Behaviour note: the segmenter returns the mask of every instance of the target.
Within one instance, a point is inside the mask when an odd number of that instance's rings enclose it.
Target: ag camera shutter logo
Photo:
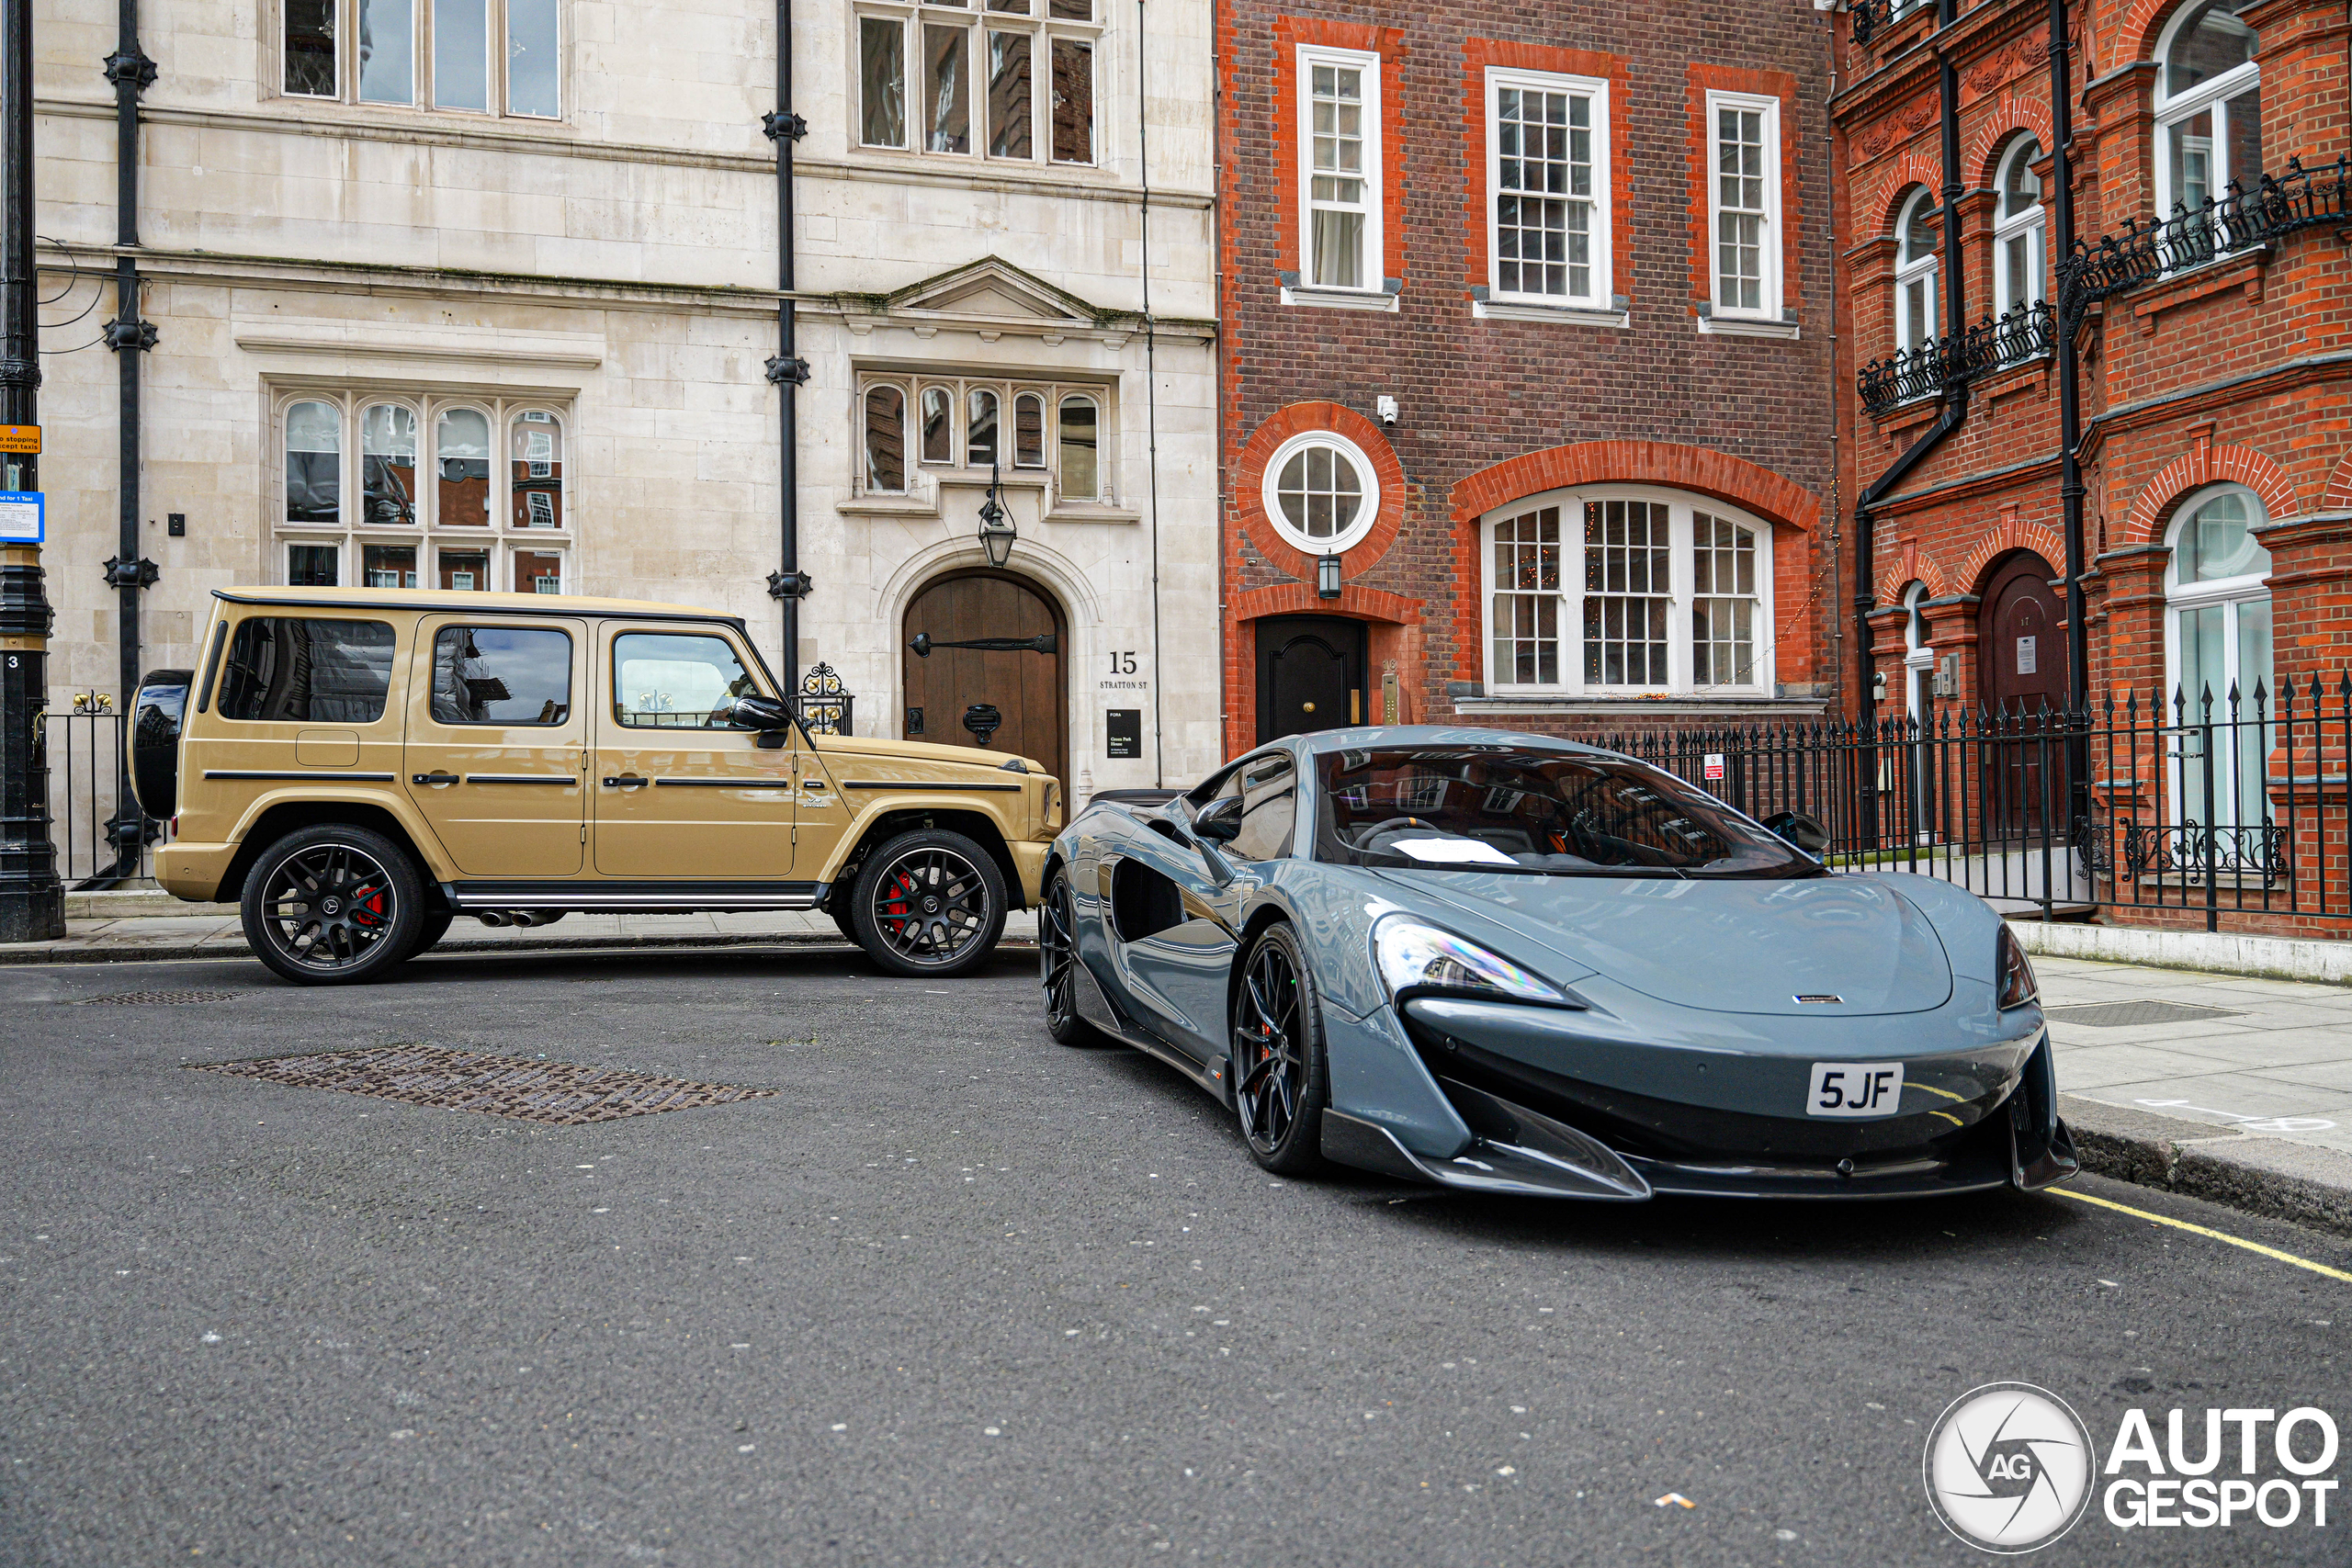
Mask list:
[[[2030,1553],[2060,1539],[2083,1517],[2090,1503],[2097,1461],[2086,1426],[2063,1400],[2038,1386],[2018,1382],[1996,1382],[1972,1390],[1949,1405],[1929,1431],[1922,1465],[1928,1500],[1940,1522],[1962,1541],[1996,1555]]]

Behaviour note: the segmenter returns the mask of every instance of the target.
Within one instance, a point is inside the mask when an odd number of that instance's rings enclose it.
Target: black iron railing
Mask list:
[[[2092,241],[2078,240],[2072,254],[2061,260],[2055,271],[2058,297],[2065,321],[2077,321],[2089,305],[2163,276],[2198,265],[2225,254],[2251,249],[2307,228],[2345,223],[2347,216],[2347,182],[2352,180],[2352,157],[2340,157],[2332,164],[2307,170],[2298,157],[2279,175],[2264,174],[2250,189],[2233,179],[2222,196],[2144,225],[2133,218],[2121,231]]]
[[[1866,44],[1876,34],[1892,25],[1896,19],[1932,7],[1933,0],[1852,0],[1851,37],[1856,44]]]
[[[1874,415],[1883,414],[1905,402],[1942,393],[1949,386],[2050,353],[2054,344],[2054,314],[2049,303],[2013,306],[1998,317],[1987,317],[1956,337],[1941,337],[1865,366],[1858,376],[1858,391],[1866,408]]]
[[[2352,674],[2268,690],[2177,693],[2168,704],[2109,699],[2095,713],[1939,710],[1927,718],[1589,737],[1678,774],[1758,818],[1790,809],[1818,818],[1832,835],[1827,859],[1836,871],[1917,873],[1958,884],[2014,911],[2060,915],[2103,908],[2172,912],[2165,923],[2198,922],[2217,931],[2223,916],[2268,915],[2337,935],[2352,924],[2352,869],[2347,869],[2346,754],[2352,754]]]
[[[804,676],[796,698],[800,720],[814,734],[853,735],[854,695],[849,693],[830,663],[820,662]]]
[[[37,722],[38,739],[49,770],[49,801],[59,875],[70,889],[105,888],[145,878],[152,874],[152,847],[161,826],[145,817],[127,788],[123,764],[126,721],[110,695],[93,692],[74,696],[69,712],[42,714]]]

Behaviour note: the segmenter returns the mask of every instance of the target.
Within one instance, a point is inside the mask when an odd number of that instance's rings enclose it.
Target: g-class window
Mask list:
[[[220,712],[225,719],[252,722],[280,721],[372,724],[382,716],[388,701],[395,636],[389,623],[295,616],[254,616],[240,623],[232,642],[220,693]]]
[[[614,701],[616,722],[627,728],[725,729],[739,728],[729,716],[735,699],[758,690],[729,643],[716,636],[628,633],[614,638]]]
[[[454,626],[442,627],[435,636],[431,711],[435,722],[452,725],[561,726],[571,716],[571,642],[568,633],[555,629]]]

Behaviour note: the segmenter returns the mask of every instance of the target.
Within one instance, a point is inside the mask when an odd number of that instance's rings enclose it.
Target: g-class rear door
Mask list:
[[[583,870],[587,759],[585,698],[591,643],[584,620],[436,613],[422,619],[413,647],[402,784],[458,868],[469,879],[575,876]]]

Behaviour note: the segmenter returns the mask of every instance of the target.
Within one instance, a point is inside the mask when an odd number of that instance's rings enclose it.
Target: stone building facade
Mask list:
[[[2210,690],[2219,719],[2276,717],[2290,696],[2307,725],[2314,680],[2333,709],[2352,652],[2352,310],[2340,237],[2351,130],[2346,7],[2310,0],[2105,0],[2067,5],[2064,106],[2052,97],[2049,0],[1953,7],[1871,0],[1839,19],[1834,121],[1840,219],[1841,376],[1861,394],[1844,402],[1842,489],[1872,501],[1872,556],[1860,574],[1869,646],[1849,701],[1930,724],[2050,704],[2195,726]],[[2342,898],[2342,746],[2290,759],[2284,735],[2246,726],[2204,784],[2194,736],[2168,740],[2131,777],[2093,759],[2069,812],[2075,827],[2129,825],[2181,836],[2146,863],[2107,867],[2158,897],[2195,893],[2196,823],[2223,823],[2222,874],[2274,906],[2315,893],[2320,869]],[[2069,544],[2061,408],[2067,346],[2079,363],[2080,537]],[[2055,142],[2070,118],[2072,220],[2084,254],[2061,254]],[[1952,66],[1957,166],[1946,167],[1939,73]],[[2259,844],[2256,835],[2319,834],[2320,807],[2334,822],[2292,858]],[[2282,915],[2242,929],[2332,929]],[[1963,344],[1950,333],[1954,306],[1975,331]],[[2069,615],[2070,580],[2082,595],[2079,632]],[[1871,492],[1917,446],[1896,482]]]
[[[54,708],[85,690],[118,695],[118,591],[101,581],[122,506],[120,355],[99,324],[137,313],[155,333],[140,359],[139,552],[160,570],[140,599],[143,666],[189,665],[211,590],[258,581],[602,593],[711,605],[743,616],[775,659],[784,615],[767,587],[780,555],[777,155],[762,118],[777,108],[777,6],[721,0],[640,7],[590,0],[209,0],[146,9],[153,81],[137,98],[135,243],[119,243],[117,95],[100,66],[119,43],[112,0],[47,0],[36,16],[44,368]],[[1003,716],[994,744],[1044,754],[1079,790],[1193,775],[1216,756],[1215,401],[1207,4],[1000,0],[985,9],[910,0],[794,0],[790,104],[808,122],[796,149],[798,565],[815,580],[800,613],[799,667],[830,663],[856,698],[856,730],[967,742],[964,711],[991,702]],[[911,652],[914,633],[962,631],[1042,639],[1028,650]],[[992,479],[1018,538],[995,570],[976,534]],[[1110,709],[1139,715],[1141,736],[1111,756]],[[141,282],[126,301],[116,269],[128,257]]]
[[[1226,748],[1234,753],[1274,736],[1361,720],[1469,722],[1579,735],[1820,715],[1837,688],[1823,606],[1837,598],[1831,390],[1834,293],[1826,130],[1829,23],[1804,0],[1645,11],[1456,0],[1405,10],[1334,0],[1295,5],[1238,0],[1218,14],[1225,483]]]

